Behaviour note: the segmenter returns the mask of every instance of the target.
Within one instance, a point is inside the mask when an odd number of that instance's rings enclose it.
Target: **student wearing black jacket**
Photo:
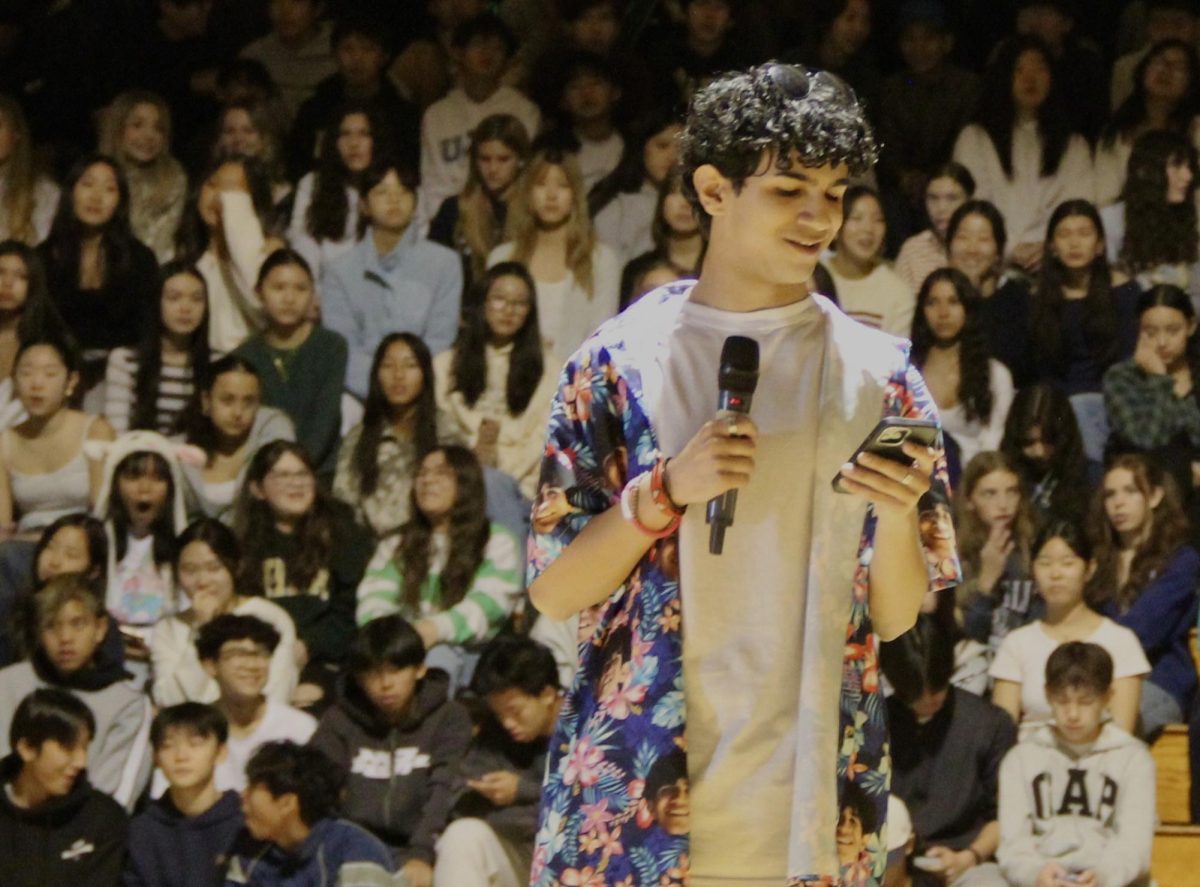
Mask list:
[[[338,701],[324,713],[310,744],[349,774],[342,809],[344,817],[374,832],[392,851],[411,882],[429,884],[434,861],[436,836],[446,828],[452,801],[452,787],[471,736],[470,718],[462,705],[449,699],[447,674],[437,669],[425,670],[425,647],[415,629],[398,614],[377,618],[362,627],[350,648]]]
[[[128,821],[120,805],[88,784],[86,773],[88,745],[96,724],[88,706],[65,690],[41,687],[24,698],[14,714],[9,736],[15,752],[0,762],[0,857],[4,887],[50,887],[57,884],[73,887],[111,887],[119,881],[127,839]]]

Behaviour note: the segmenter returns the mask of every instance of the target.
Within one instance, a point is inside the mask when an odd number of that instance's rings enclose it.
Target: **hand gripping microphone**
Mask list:
[[[726,337],[722,350],[718,378],[719,389],[718,416],[731,416],[749,413],[758,378],[759,364],[759,347],[755,340],[741,336]],[[706,520],[710,527],[709,552],[718,555],[722,553],[725,530],[733,524],[737,498],[737,489],[731,489],[707,502]]]

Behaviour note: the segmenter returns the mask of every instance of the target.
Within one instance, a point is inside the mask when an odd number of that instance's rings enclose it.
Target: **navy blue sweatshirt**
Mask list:
[[[1200,577],[1200,555],[1188,544],[1175,551],[1128,609],[1122,613],[1112,600],[1101,609],[1102,613],[1136,634],[1152,667],[1149,680],[1172,695],[1184,713],[1188,711],[1191,697],[1197,685],[1197,675],[1191,656],[1188,641],[1189,630],[1197,624],[1197,584]]]
[[[195,817],[184,816],[171,802],[169,791],[133,819],[130,828],[129,852],[124,877],[124,887],[215,887],[223,882],[223,874],[229,851],[243,824],[240,799],[236,792],[228,791],[208,810]]]

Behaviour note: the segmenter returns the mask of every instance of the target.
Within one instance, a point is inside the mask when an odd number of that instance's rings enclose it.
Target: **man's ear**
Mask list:
[[[692,181],[702,207],[709,216],[714,218],[727,212],[733,193],[732,182],[711,164],[704,164],[697,168],[693,174]]]

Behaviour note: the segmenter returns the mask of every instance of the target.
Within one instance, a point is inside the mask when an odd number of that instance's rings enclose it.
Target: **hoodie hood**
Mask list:
[[[116,468],[125,457],[138,452],[150,452],[158,454],[166,461],[171,474],[174,491],[173,499],[171,503],[173,524],[176,535],[187,526],[186,500],[184,495],[185,483],[182,466],[185,462],[203,466],[205,458],[203,451],[194,446],[169,440],[157,432],[145,430],[136,430],[122,434],[113,441],[88,441],[85,445],[85,453],[93,460],[103,459],[103,476],[93,512],[97,518],[108,523]]]
[[[114,657],[111,646],[102,642],[97,646],[90,665],[84,667],[69,675],[64,675],[48,657],[43,649],[39,646],[30,658],[30,662],[37,677],[48,685],[86,692],[95,692],[132,677],[125,669],[123,659]]]
[[[1092,756],[1134,745],[1141,745],[1140,741],[1116,725],[1111,719],[1103,723],[1100,733],[1095,741],[1082,750],[1063,741],[1055,731],[1053,722],[1044,723],[1036,728],[1023,740],[1047,749],[1053,749],[1073,760],[1082,760]]]
[[[392,729],[410,733],[431,714],[449,700],[449,675],[439,668],[429,668],[424,677],[420,680],[406,716],[397,724],[390,724],[381,717],[351,673],[344,673],[339,680],[339,702],[349,718],[365,731],[377,737],[386,737]]]
[[[149,820],[162,827],[193,832],[228,828],[232,827],[234,833],[242,824],[241,802],[238,793],[232,790],[224,792],[215,804],[204,812],[194,817],[189,817],[179,811],[171,800],[169,791],[165,792],[157,802],[147,805],[145,813]]]
[[[14,782],[21,770],[22,761],[18,753],[14,752],[0,760],[0,807],[12,818],[32,823],[40,823],[50,825],[70,819],[86,802],[92,791],[85,770],[80,773],[68,794],[50,799],[33,809],[20,807],[12,802],[6,787]]]

